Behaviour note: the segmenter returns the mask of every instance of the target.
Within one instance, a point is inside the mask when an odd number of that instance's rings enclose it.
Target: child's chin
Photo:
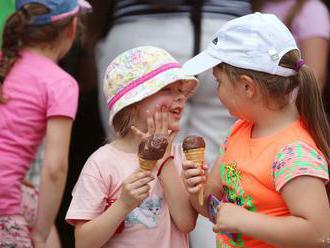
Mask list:
[[[169,130],[174,131],[179,131],[180,129],[180,124],[178,123],[176,123],[172,122],[174,123],[169,123],[169,128],[168,126]]]

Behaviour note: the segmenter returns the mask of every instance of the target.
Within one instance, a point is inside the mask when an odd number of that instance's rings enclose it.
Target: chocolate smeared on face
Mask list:
[[[205,147],[205,143],[203,137],[199,136],[192,135],[185,138],[183,142],[182,147],[184,151],[188,150],[193,149],[204,147]]]
[[[139,145],[139,149],[138,156],[146,160],[157,160],[161,159],[164,155],[168,144],[167,138],[166,137],[162,135],[157,134],[155,135],[149,136],[149,137],[141,141]]]

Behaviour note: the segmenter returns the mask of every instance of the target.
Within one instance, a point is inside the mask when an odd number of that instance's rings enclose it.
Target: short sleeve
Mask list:
[[[67,77],[66,79],[62,79],[52,83],[49,87],[48,91],[47,112],[47,117],[60,116],[68,117],[74,119],[77,111],[78,101],[78,97],[79,91],[77,82],[71,77]]]
[[[307,144],[299,141],[288,145],[282,148],[277,155],[272,167],[273,177],[275,188],[279,192],[284,185],[294,178],[301,176],[311,176],[323,179],[325,183],[329,181],[328,165],[324,157],[317,151],[313,148]]]
[[[72,200],[67,213],[66,218],[69,223],[74,225],[74,220],[89,220],[93,219],[101,214],[104,210],[106,206],[106,200],[108,196],[109,190],[107,185],[102,177],[102,173],[99,169],[96,162],[90,158],[86,163],[73,190],[72,195]]]
[[[305,4],[301,12],[297,16],[294,20],[292,24],[292,31],[294,35],[298,42],[306,39],[311,38],[318,37],[328,39],[330,38],[330,19],[329,12],[327,8],[321,1],[317,0],[308,0]]]

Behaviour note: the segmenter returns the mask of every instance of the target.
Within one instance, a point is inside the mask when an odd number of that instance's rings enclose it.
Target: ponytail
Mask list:
[[[300,84],[299,85],[299,89],[296,101],[296,105],[302,120],[304,124],[308,129],[312,137],[320,150],[324,155],[328,164],[328,170],[330,175],[330,128],[324,108],[322,98],[318,84],[316,79],[312,71],[308,66],[304,65],[299,71],[298,76]],[[330,183],[327,186],[328,199],[330,195]]]
[[[296,100],[296,106],[302,121],[304,125],[309,131],[309,132],[316,144],[319,149],[323,154],[328,164],[328,170],[330,175],[330,128],[325,111],[321,93],[318,84],[317,80],[312,71],[307,65],[303,65],[298,71],[298,75],[295,77],[298,81],[299,88]],[[300,54],[297,50],[293,50],[284,55],[279,65],[293,69],[297,63],[300,59]],[[327,187],[328,199],[330,192],[330,184],[328,184]]]
[[[2,92],[2,87],[6,77],[20,56],[20,50],[24,47],[29,46],[42,45],[46,47],[58,45],[58,38],[63,34],[63,30],[72,22],[75,16],[71,16],[65,19],[48,24],[39,26],[30,25],[33,17],[46,14],[50,11],[46,6],[39,3],[30,3],[23,6],[9,17],[5,25],[3,35],[2,54],[0,60],[0,104],[5,102]]]
[[[5,25],[3,34],[2,55],[0,61],[0,104],[4,102],[2,94],[2,88],[4,80],[19,57],[19,52],[22,45],[21,39],[21,35],[23,34],[25,26],[29,23],[31,19],[31,15],[29,15],[29,11],[23,7],[21,10],[19,10],[10,16]]]
[[[321,94],[317,81],[312,71],[308,66],[304,65],[300,70],[298,74],[300,84],[298,93],[296,101],[296,105],[300,115],[304,123],[309,130],[316,143],[325,156],[329,165],[330,161],[330,129],[326,114],[325,112]]]

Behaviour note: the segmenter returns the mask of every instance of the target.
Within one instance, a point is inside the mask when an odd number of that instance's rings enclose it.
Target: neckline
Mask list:
[[[118,154],[120,155],[118,156],[123,156],[123,158],[136,159],[138,156],[136,152],[127,152],[120,149],[116,147],[111,143],[106,145],[108,149],[109,149]]]
[[[295,126],[300,126],[300,122],[301,123],[300,119],[298,119],[296,120],[291,122],[287,125],[281,129],[273,133],[266,136],[256,138],[252,138],[252,135],[253,123],[250,124],[248,133],[249,133],[248,141],[250,145],[257,145],[260,143],[264,143],[268,141],[269,140],[275,140],[273,139],[279,136],[282,136],[290,130]]]

